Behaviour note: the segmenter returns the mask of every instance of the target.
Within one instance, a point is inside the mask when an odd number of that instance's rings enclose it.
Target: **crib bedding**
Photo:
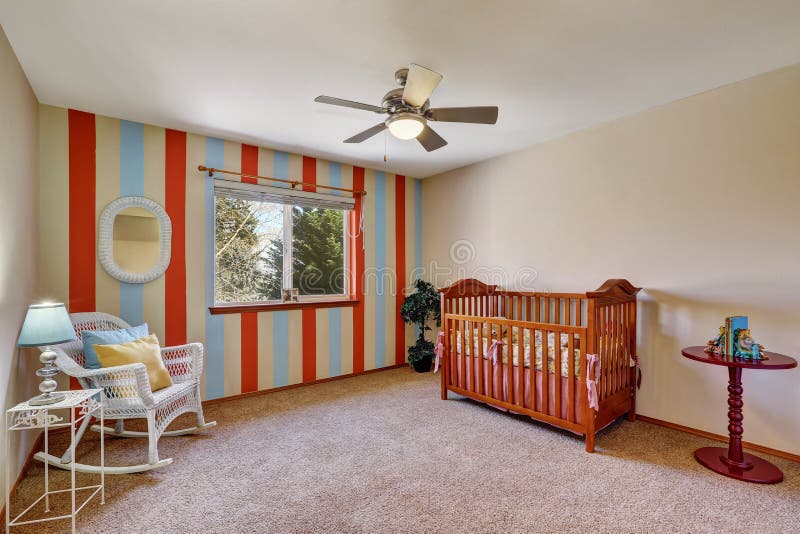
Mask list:
[[[482,336],[479,327],[472,328],[472,343],[467,342],[466,355],[471,356],[480,343],[482,337],[482,347],[481,356],[486,359],[492,340],[488,339],[489,335],[488,330],[484,324]],[[498,352],[497,361],[505,365],[508,361],[508,353],[511,352],[513,365],[519,366],[519,354],[518,329],[514,329],[512,337],[512,351],[507,351],[508,347],[504,346]],[[560,334],[561,367],[560,374],[564,377],[569,377],[569,359],[568,334]],[[556,361],[556,335],[551,331],[548,335],[548,372],[555,373]],[[534,338],[535,353],[534,370],[542,371],[543,352],[542,345],[542,336],[540,331],[536,331]],[[530,359],[531,347],[529,330],[524,330],[523,341],[524,367],[530,367]],[[574,370],[574,376],[580,376],[580,349],[574,348],[573,352]],[[462,353],[462,342],[460,334],[456,339],[456,351],[460,356]],[[507,340],[505,330],[503,341]],[[497,339],[495,331],[493,337]]]

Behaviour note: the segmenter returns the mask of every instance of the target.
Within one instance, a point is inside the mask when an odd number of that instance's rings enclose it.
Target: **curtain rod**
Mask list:
[[[358,191],[351,189],[325,185],[319,184],[307,184],[301,181],[281,179],[270,177],[254,175],[239,172],[210,168],[199,164],[198,170],[202,172],[208,171],[208,177],[213,177],[214,173],[234,175],[246,178],[250,178],[262,180],[268,180],[276,182],[289,184],[293,190],[298,186],[308,186],[317,188],[321,188],[352,193],[355,196],[364,196],[367,194],[365,190]]]

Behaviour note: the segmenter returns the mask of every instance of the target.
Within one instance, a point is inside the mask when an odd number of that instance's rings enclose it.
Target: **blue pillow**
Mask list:
[[[145,337],[149,334],[147,322],[138,326],[126,329],[122,329],[103,331],[82,331],[81,336],[83,344],[85,359],[85,368],[90,369],[98,369],[102,368],[93,345],[121,344],[136,340]]]

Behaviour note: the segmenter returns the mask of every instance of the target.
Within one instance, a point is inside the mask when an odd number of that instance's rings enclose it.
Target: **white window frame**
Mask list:
[[[341,209],[343,216],[342,234],[343,242],[343,271],[344,275],[343,292],[335,294],[305,295],[298,295],[299,302],[320,302],[343,301],[351,299],[350,274],[350,242],[348,230],[350,216],[347,209]],[[292,288],[293,278],[293,210],[296,204],[283,203],[283,229],[282,233],[283,247],[283,257],[282,286],[283,290]],[[232,303],[216,301],[216,258],[214,264],[214,305],[239,304],[280,304],[285,302],[281,299],[250,301]],[[238,198],[214,187],[214,197]],[[213,218],[216,232],[216,209],[214,209]],[[252,201],[265,202],[270,201],[253,198]],[[340,209],[329,207],[319,206],[323,209]],[[232,183],[240,185],[239,181]]]

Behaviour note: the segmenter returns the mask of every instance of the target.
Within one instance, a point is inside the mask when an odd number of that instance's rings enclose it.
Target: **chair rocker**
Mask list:
[[[62,372],[77,379],[83,389],[97,388],[103,390],[103,399],[106,419],[116,419],[115,428],[91,426],[92,431],[105,432],[107,436],[128,437],[147,437],[149,441],[148,463],[128,466],[105,466],[106,474],[122,474],[142,472],[172,464],[172,458],[159,459],[157,446],[160,436],[176,436],[195,433],[216,426],[216,421],[205,422],[201,404],[200,379],[203,368],[203,344],[197,343],[161,348],[162,360],[172,379],[173,385],[155,392],[151,391],[144,364],[138,363],[98,369],[86,369],[81,336],[82,331],[110,330],[131,327],[126,322],[110,314],[96,312],[70,314],[78,340],[52,347],[57,355],[56,364]],[[60,458],[50,454],[36,453],[35,458],[62,469],[71,469],[73,461],[69,448]],[[189,428],[167,431],[167,427],[176,417],[188,412],[195,412],[197,425]],[[124,430],[125,419],[147,419],[147,432]],[[76,448],[92,419],[87,417],[82,422],[75,435]],[[99,473],[99,466],[75,463],[75,470],[80,472]]]

